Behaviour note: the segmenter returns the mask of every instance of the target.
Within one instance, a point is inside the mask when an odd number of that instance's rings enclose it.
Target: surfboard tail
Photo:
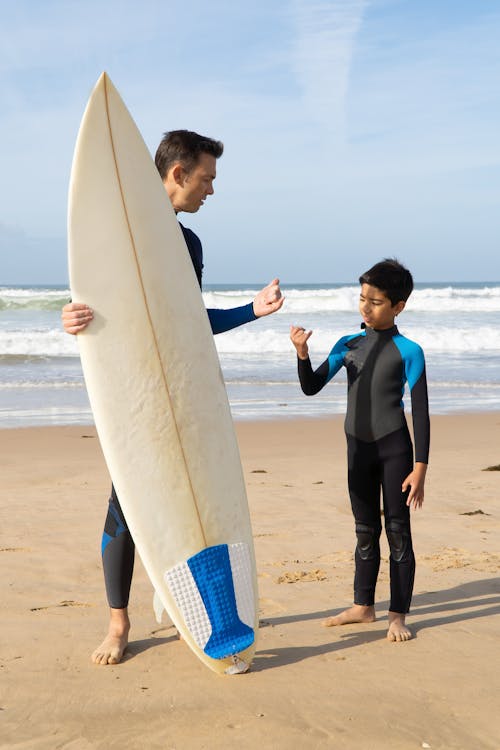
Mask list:
[[[164,579],[194,641],[205,654],[214,659],[234,657],[252,645],[255,639],[255,600],[253,588],[250,552],[247,545],[243,543],[217,545],[206,548],[165,572]],[[244,662],[239,666],[237,657],[233,662],[232,673],[246,670],[249,666]]]

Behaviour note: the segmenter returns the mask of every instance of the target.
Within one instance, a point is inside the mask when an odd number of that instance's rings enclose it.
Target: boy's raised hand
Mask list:
[[[309,355],[307,342],[312,334],[312,330],[307,331],[302,327],[292,325],[290,329],[290,338],[295,347],[297,354],[300,359],[307,359]]]

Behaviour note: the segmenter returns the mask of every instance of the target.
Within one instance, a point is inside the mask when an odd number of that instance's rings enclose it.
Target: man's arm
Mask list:
[[[208,308],[207,311],[213,334],[218,334],[230,330],[264,316],[271,314],[280,309],[283,304],[284,299],[279,286],[279,279],[276,278],[260,291],[256,296],[253,302],[243,306],[229,309]]]
[[[219,334],[240,326],[256,319],[253,309],[253,303],[248,304],[237,308],[226,309],[208,308],[207,312],[212,330],[213,334]]]
[[[284,301],[279,285],[279,279],[274,279],[271,283],[262,289],[256,296],[253,302],[240,307],[229,309],[211,309],[207,310],[213,333],[217,334],[227,331],[256,319],[273,313],[280,309]],[[62,321],[64,329],[67,333],[75,335],[83,331],[93,318],[93,312],[88,305],[81,303],[69,303],[62,308]]]

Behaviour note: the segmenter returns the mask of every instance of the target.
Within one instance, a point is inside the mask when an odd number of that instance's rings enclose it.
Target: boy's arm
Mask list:
[[[410,383],[411,387],[412,416],[415,447],[415,464],[413,470],[404,481],[402,487],[403,493],[410,487],[407,501],[407,505],[416,509],[422,506],[424,499],[424,487],[429,454],[430,440],[430,425],[425,364],[423,353],[419,347],[417,358],[417,362],[414,366],[418,367],[418,376]]]
[[[342,341],[337,343],[326,360],[314,371],[309,358],[308,346],[307,342],[313,331],[306,331],[303,327],[292,326],[290,330],[290,337],[294,345],[297,352],[298,370],[298,374],[301,387],[305,395],[315,395],[324,387],[340,368],[343,362],[343,352],[339,346]]]
[[[416,463],[428,464],[430,441],[430,424],[428,402],[428,398],[425,363],[423,363],[421,373],[411,389],[412,416],[415,446],[415,459]]]

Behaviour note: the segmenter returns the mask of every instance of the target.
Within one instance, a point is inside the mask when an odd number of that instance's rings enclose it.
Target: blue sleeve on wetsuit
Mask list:
[[[394,338],[394,342],[400,351],[404,366],[405,376],[409,386],[411,395],[413,425],[414,429],[415,451],[415,458],[416,462],[428,463],[430,440],[430,425],[427,386],[424,354],[422,348],[414,342],[398,334]]]
[[[347,341],[360,334],[353,335],[340,338],[332,349],[326,360],[314,371],[309,358],[305,360],[298,358],[298,371],[301,388],[305,395],[314,395],[320,391],[334,376],[339,370],[344,363],[344,356],[347,350],[345,345]]]
[[[212,330],[213,334],[218,334],[235,328],[252,321],[257,318],[253,311],[253,302],[246,305],[229,309],[221,309],[213,308],[207,309],[207,312]]]
[[[405,375],[411,392],[414,386],[419,379],[425,367],[425,363],[423,350],[419,345],[403,336],[399,334],[394,337],[394,342],[399,350],[404,364]]]

